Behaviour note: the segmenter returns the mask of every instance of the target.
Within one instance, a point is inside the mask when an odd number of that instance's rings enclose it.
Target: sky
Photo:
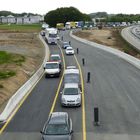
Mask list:
[[[20,13],[25,12],[29,13],[29,12],[43,15],[52,10],[54,10],[61,7],[68,7],[72,6],[78,9],[83,13],[90,14],[90,13],[99,12],[106,12],[109,14],[116,14],[120,13],[129,14],[140,14],[140,0],[1,0],[0,5],[0,11],[4,10],[9,11],[16,13]]]

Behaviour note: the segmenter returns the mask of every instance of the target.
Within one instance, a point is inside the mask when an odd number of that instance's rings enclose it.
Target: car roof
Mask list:
[[[50,58],[51,57],[57,57],[55,56],[60,57],[60,55],[58,54],[51,54]]]
[[[64,74],[74,73],[79,74],[79,69],[65,69]]]
[[[78,84],[76,83],[68,83],[64,85],[64,88],[78,88]]]
[[[76,69],[76,66],[67,66],[67,69]]]
[[[68,114],[67,112],[53,112],[50,117],[49,122],[49,124],[65,124],[67,122]]]
[[[59,62],[57,61],[48,61],[44,64],[53,64],[51,63],[55,64],[59,64]]]
[[[70,46],[65,49],[74,49]]]
[[[63,42],[63,44],[67,43],[70,44],[68,42]]]

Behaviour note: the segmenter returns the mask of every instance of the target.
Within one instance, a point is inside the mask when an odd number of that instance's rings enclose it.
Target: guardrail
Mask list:
[[[21,101],[27,94],[28,93],[29,93],[34,85],[36,85],[36,84],[40,78],[41,78],[44,73],[43,64],[44,64],[47,59],[48,61],[49,55],[49,49],[47,45],[41,35],[39,33],[39,38],[42,42],[45,47],[45,55],[44,60],[42,64],[38,70],[36,72],[23,86],[19,88],[15,94],[10,98],[5,108],[1,114],[0,115],[0,122],[6,122],[7,120],[10,116],[15,110],[18,105]]]
[[[115,55],[125,60],[139,69],[140,69],[140,60],[134,57],[127,54],[116,49],[107,47],[108,46],[103,45],[93,42],[80,38],[72,34],[72,32],[70,32],[70,36],[79,41],[85,43],[83,44],[87,44],[99,49],[106,51]]]

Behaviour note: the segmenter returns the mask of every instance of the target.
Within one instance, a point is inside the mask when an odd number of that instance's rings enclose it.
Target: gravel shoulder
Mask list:
[[[2,85],[2,88],[0,88],[0,110],[1,112],[6,103],[11,96],[35,73],[35,71],[38,69],[42,62],[44,57],[44,48],[42,43],[39,39],[38,37],[38,33],[34,32],[29,33],[23,32],[6,32],[0,31],[0,51],[5,51],[9,53],[19,54],[25,57],[25,62],[22,62],[21,66],[13,63],[4,64],[0,64],[0,70],[4,70],[2,71],[9,70],[14,70],[16,73],[16,75],[12,77],[5,79],[0,79],[0,85]]]
[[[137,58],[140,59],[140,54],[132,45],[128,43],[122,38],[120,33],[121,31],[121,29],[109,28],[104,28],[101,30],[97,29],[89,30],[82,30],[75,33],[73,34],[81,38],[87,39],[87,40],[95,42],[100,44],[105,45],[108,47],[114,48],[124,52]]]

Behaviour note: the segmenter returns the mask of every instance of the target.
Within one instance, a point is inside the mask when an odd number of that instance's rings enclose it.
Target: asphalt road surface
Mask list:
[[[69,37],[68,30],[60,33],[62,33],[65,41],[71,41],[72,48],[79,48],[79,54],[76,55],[82,67],[83,75],[84,77],[85,93],[86,129],[86,135],[87,140],[119,140],[117,139],[126,140],[140,140],[140,83],[140,71],[132,65],[118,57],[106,52],[79,42]],[[45,79],[43,76],[42,78],[24,103],[8,125],[0,137],[1,140],[40,140],[40,136],[39,132],[43,126],[44,122],[47,120],[54,97],[56,93],[60,78]],[[65,108],[61,107],[60,102],[59,96],[55,106],[54,111],[67,111],[71,117],[73,122],[74,135],[73,140],[78,140],[82,139],[82,107],[76,108]],[[99,107],[99,116],[100,126],[94,126],[94,107]],[[76,63],[73,56],[65,56],[66,61],[66,65],[75,65]],[[90,83],[86,83],[87,79],[87,74],[89,71],[91,74],[91,78]],[[60,50],[56,46],[50,47],[52,52],[57,52]],[[82,66],[82,58],[85,58],[85,66]]]

